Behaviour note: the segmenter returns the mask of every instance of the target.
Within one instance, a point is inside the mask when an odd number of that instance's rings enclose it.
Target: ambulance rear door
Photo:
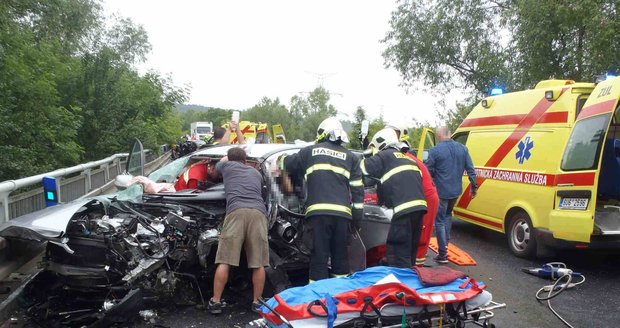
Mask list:
[[[282,144],[286,143],[286,138],[282,127],[280,124],[276,124],[272,126],[273,134],[274,139],[275,143]]]
[[[615,78],[598,84],[579,113],[577,119],[565,148],[559,173],[556,177],[554,183],[557,187],[554,207],[549,218],[549,227],[555,238],[581,242],[590,242],[595,226],[595,218],[598,207],[597,200],[599,189],[599,179],[605,146],[614,147],[613,143],[606,142],[610,128],[610,124],[620,126],[620,122],[616,123],[612,118],[618,103],[620,95],[620,78]],[[620,168],[620,139],[618,145],[618,157],[613,156],[612,161],[617,161],[616,165]],[[606,151],[615,151],[609,147]]]

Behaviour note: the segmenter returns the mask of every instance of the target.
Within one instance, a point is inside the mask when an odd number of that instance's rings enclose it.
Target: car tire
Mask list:
[[[508,228],[506,232],[509,249],[516,256],[522,258],[531,258],[535,254],[537,247],[537,243],[535,230],[527,213],[523,211],[518,211],[511,215],[508,221]]]

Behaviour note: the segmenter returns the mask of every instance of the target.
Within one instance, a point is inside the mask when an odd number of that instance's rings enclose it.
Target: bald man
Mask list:
[[[468,176],[471,183],[471,189],[472,197],[475,197],[478,188],[476,179],[476,175],[472,160],[466,146],[455,141],[450,138],[451,134],[447,127],[443,126],[436,130],[440,143],[429,151],[429,156],[426,164],[432,176],[435,183],[440,200],[439,208],[435,223],[435,231],[439,246],[439,254],[435,257],[435,261],[440,264],[444,264],[448,263],[447,254],[452,222],[452,211],[457,199],[462,193],[462,180],[463,172],[467,171]]]

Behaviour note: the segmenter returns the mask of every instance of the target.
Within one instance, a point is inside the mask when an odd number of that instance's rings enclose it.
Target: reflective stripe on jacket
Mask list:
[[[363,207],[363,197],[364,193],[361,170],[359,166],[360,160],[355,154],[338,144],[329,141],[325,141],[320,143],[303,148],[298,153],[280,158],[280,165],[287,173],[298,176],[303,177],[306,183],[307,190],[306,211],[306,216],[323,215],[332,215],[356,219],[361,219]]]
[[[393,208],[395,217],[397,216],[417,211],[422,211],[426,212],[427,208],[422,181],[423,174],[415,160],[396,149],[392,148],[387,148],[373,156],[362,160],[361,167],[363,174],[377,179],[381,182],[378,187],[378,194],[381,202],[389,208]]]

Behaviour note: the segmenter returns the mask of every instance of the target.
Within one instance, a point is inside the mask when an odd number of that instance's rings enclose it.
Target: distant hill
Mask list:
[[[214,108],[200,105],[192,104],[177,104],[175,106],[178,111],[182,113],[186,112],[191,109],[195,110],[196,111],[209,111],[207,110]]]

